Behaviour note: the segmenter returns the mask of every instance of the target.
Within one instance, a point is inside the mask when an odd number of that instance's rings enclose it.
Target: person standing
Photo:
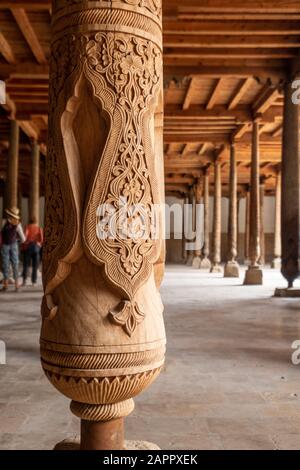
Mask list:
[[[5,210],[6,220],[5,218],[1,232],[1,243],[2,267],[4,279],[3,280],[3,286],[2,291],[7,291],[9,283],[9,279],[10,263],[12,266],[13,272],[13,276],[15,283],[15,290],[19,291],[19,248],[18,241],[24,244],[25,238],[22,226],[20,222],[19,209],[15,208]]]
[[[31,263],[32,267],[32,273],[31,277],[32,285],[35,286],[37,282],[37,277],[38,269],[40,261],[40,253],[43,241],[43,234],[42,230],[39,226],[35,217],[33,217],[29,222],[25,229],[25,236],[26,240],[23,246],[24,261],[23,274],[23,286],[25,286],[27,281],[28,274],[28,270]]]

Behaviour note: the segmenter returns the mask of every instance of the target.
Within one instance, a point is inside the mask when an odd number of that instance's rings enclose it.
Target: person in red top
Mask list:
[[[25,234],[26,240],[23,246],[24,256],[23,281],[23,286],[25,286],[27,281],[28,273],[28,269],[32,263],[32,275],[31,277],[32,281],[32,285],[35,286],[37,282],[37,276],[38,268],[40,260],[40,255],[41,249],[43,242],[43,232],[37,223],[37,219],[32,218],[29,222],[25,229]]]

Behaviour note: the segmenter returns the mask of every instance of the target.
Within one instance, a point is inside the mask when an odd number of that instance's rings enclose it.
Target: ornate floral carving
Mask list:
[[[104,90],[107,86],[115,92],[115,105],[118,109],[122,119],[113,123],[114,133],[117,133],[119,142],[114,147],[113,154],[102,156],[102,167],[105,163],[105,158],[109,158],[110,167],[105,176],[108,180],[108,186],[103,190],[95,191],[92,198],[95,202],[94,194],[101,193],[96,206],[114,207],[117,226],[122,225],[122,217],[129,223],[129,234],[123,231],[115,233],[113,238],[103,236],[108,231],[104,222],[106,214],[102,214],[96,219],[98,239],[93,225],[95,206],[93,202],[88,203],[86,232],[87,246],[94,258],[105,264],[107,276],[116,285],[121,288],[128,298],[120,303],[115,312],[111,312],[111,317],[115,323],[122,325],[127,334],[131,335],[144,317],[144,313],[134,300],[135,291],[149,278],[151,270],[150,266],[158,256],[159,244],[155,237],[155,220],[153,186],[153,176],[149,171],[149,160],[154,159],[152,147],[148,144],[150,140],[145,123],[146,112],[159,88],[161,72],[161,52],[152,42],[143,39],[120,34],[109,34],[97,33],[92,39],[80,38],[84,45],[83,54],[86,75],[92,83],[101,75],[105,77]],[[109,105],[103,100],[104,109]],[[143,237],[139,232],[144,228]]]

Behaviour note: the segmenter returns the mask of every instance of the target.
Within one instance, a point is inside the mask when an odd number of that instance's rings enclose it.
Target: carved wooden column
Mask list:
[[[196,243],[196,238],[194,237],[196,221],[196,200],[195,191],[194,187],[191,187],[189,193],[188,199],[189,203],[189,215],[188,219],[189,231],[189,236],[188,245],[192,245]],[[187,264],[188,266],[192,266],[195,255],[195,250],[190,248],[189,250],[188,248],[187,260]]]
[[[29,219],[35,219],[37,223],[39,223],[40,205],[40,150],[37,141],[34,141],[32,145],[31,164],[31,182],[29,200]]]
[[[275,219],[274,242],[274,258],[272,262],[272,269],[281,269],[281,171],[279,170],[276,177],[276,184],[275,207]]]
[[[188,224],[188,209],[187,211],[188,205],[188,197],[183,198],[183,206],[182,225],[182,258],[184,263],[188,262],[187,261],[188,255],[186,247],[187,242],[186,233],[187,228]]]
[[[292,87],[293,81],[288,81],[285,86],[283,134],[282,179],[282,201],[281,216],[282,238],[282,267],[281,271],[288,283],[288,287],[292,288],[295,281],[299,275],[300,229],[300,182],[299,178],[300,164],[299,139],[299,105],[293,103],[292,97],[295,90]]]
[[[250,235],[250,188],[248,187],[246,191],[245,206],[246,204],[245,211],[245,227],[244,256],[244,262],[247,266],[250,262],[249,255]]]
[[[41,357],[44,370],[51,383],[63,394],[72,400],[71,411],[81,419],[81,448],[92,450],[123,449],[123,420],[134,408],[133,398],[151,384],[158,376],[164,363],[165,347],[165,334],[162,314],[163,308],[158,289],[159,281],[155,275],[155,267],[162,264],[163,243],[162,224],[156,224],[161,217],[162,181],[162,153],[156,139],[162,139],[161,125],[156,122],[156,116],[162,112],[162,48],[161,1],[147,2],[141,0],[79,1],[56,0],[53,4],[49,134],[46,180],[45,246],[43,252],[43,276],[45,293],[42,305]]]
[[[201,235],[203,235],[199,232],[201,231],[203,227],[200,223],[199,216],[199,211],[198,209],[202,201],[203,195],[203,179],[199,178],[196,185],[195,186],[195,200],[196,204],[195,209],[195,220],[196,242],[196,247],[193,262],[193,267],[196,269],[200,269],[202,251],[201,240]]]
[[[238,262],[240,251],[240,206],[242,197],[241,193],[238,192],[237,195],[237,260]]]
[[[265,264],[265,232],[264,221],[264,217],[265,189],[265,184],[264,179],[262,179],[260,185],[260,248],[261,252],[259,260],[259,265],[264,266]]]
[[[251,180],[250,197],[250,240],[249,249],[250,265],[246,272],[244,284],[247,285],[262,285],[263,281],[263,273],[259,266],[258,262],[260,257],[260,189],[259,170],[260,166],[259,145],[259,120],[255,119],[253,123],[252,142]]]
[[[213,230],[213,246],[212,263],[211,272],[216,273],[223,272],[221,265],[220,267],[221,257],[221,212],[222,192],[221,169],[221,163],[216,159],[214,167],[215,176],[214,201],[214,207]]]
[[[18,208],[18,181],[19,159],[19,143],[20,133],[19,126],[16,120],[12,120],[10,126],[9,149],[7,168],[7,181],[5,202],[7,207],[5,208]]]
[[[209,169],[204,170],[204,189],[203,187],[204,195],[204,200],[203,198],[204,206],[204,243],[202,253],[202,257],[200,265],[200,269],[206,270],[210,271],[211,267],[211,263],[209,258],[210,252],[210,217],[209,196],[210,198],[209,189],[209,180],[210,176],[209,173]]]
[[[224,272],[224,277],[228,277],[233,278],[239,277],[239,266],[237,262],[237,170],[236,159],[235,146],[232,142],[230,153],[230,179],[229,183],[230,187],[229,208],[228,227],[228,248],[227,261]]]

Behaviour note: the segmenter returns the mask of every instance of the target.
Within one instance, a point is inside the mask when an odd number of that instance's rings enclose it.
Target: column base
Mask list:
[[[224,278],[239,278],[239,266],[237,262],[235,261],[231,261],[226,263],[224,271]]]
[[[187,266],[192,266],[193,264],[194,256],[192,253],[188,255],[187,262],[186,261]]]
[[[275,258],[272,262],[271,267],[272,269],[276,269],[280,270],[282,265],[282,261],[281,258]]]
[[[201,261],[199,268],[201,270],[210,271],[212,266],[210,261],[209,258],[203,258]]]
[[[252,267],[250,266],[247,270],[245,274],[245,275],[244,285],[263,285],[263,271],[259,268],[261,267]]]
[[[299,298],[300,296],[300,289],[298,288],[277,288],[274,295],[275,297],[288,298]]]
[[[195,256],[193,260],[192,266],[194,267],[192,268],[198,269],[200,268],[201,260],[200,256]]]
[[[223,273],[223,269],[221,265],[217,264],[216,265],[212,265],[210,272],[213,273]]]
[[[157,451],[161,450],[156,444],[145,441],[125,441],[124,446],[124,450],[127,451],[144,450]],[[64,440],[56,445],[53,450],[58,451],[77,451],[81,450],[80,441],[79,437],[75,436]]]

